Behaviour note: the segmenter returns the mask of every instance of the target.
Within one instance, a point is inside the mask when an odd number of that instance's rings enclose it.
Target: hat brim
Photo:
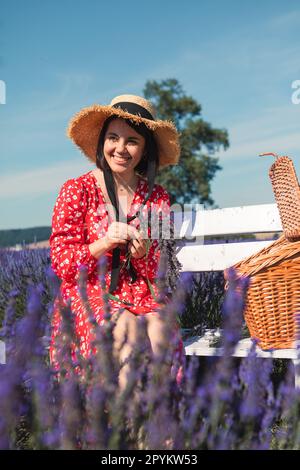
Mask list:
[[[157,120],[150,120],[137,115],[132,114],[121,109],[103,105],[92,105],[92,106],[84,108],[71,119],[67,131],[67,135],[80,149],[87,157],[91,162],[96,162],[96,157],[98,141],[101,130],[107,118],[113,115],[123,118],[128,119],[137,124],[143,122],[153,133],[158,146],[159,162],[159,169],[170,165],[174,165],[178,163],[180,153],[179,136],[177,131],[173,123],[169,121]]]

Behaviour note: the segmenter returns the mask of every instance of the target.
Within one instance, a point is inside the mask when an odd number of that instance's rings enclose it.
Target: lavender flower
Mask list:
[[[80,353],[78,338],[75,334],[71,304],[63,302],[59,294],[59,282],[49,267],[48,252],[26,252],[1,254],[0,279],[0,313],[2,311],[2,337],[6,341],[7,363],[0,368],[0,449],[24,448],[41,449],[214,449],[296,449],[300,448],[299,391],[294,389],[294,370],[290,369],[278,388],[274,389],[271,378],[272,365],[270,360],[257,358],[254,344],[250,355],[239,363],[231,354],[241,334],[247,280],[237,279],[233,271],[229,272],[229,284],[222,310],[224,356],[205,359],[183,357],[180,353],[180,335],[174,334],[174,325],[185,322],[186,304],[193,296],[191,289],[198,282],[199,304],[211,312],[220,305],[222,285],[220,277],[193,276],[186,274],[179,276],[175,293],[158,313],[164,324],[166,340],[158,354],[152,355],[146,340],[146,319],[141,317],[138,326],[138,336],[134,350],[127,360],[130,371],[126,388],[120,393],[117,383],[121,365],[113,354],[113,328],[105,282],[106,271],[105,258],[99,260],[99,281],[103,288],[103,299],[105,312],[103,324],[98,325],[90,305],[86,289],[86,269],[82,269],[79,284],[82,300],[85,304],[94,335],[92,347],[94,354],[84,359]],[[54,370],[49,363],[48,352],[51,333],[50,321],[53,310],[53,302],[55,297],[59,299],[62,321],[57,343],[59,370]],[[163,282],[166,268],[162,263],[158,276],[162,287],[162,295],[168,293],[170,285]],[[176,380],[180,370],[182,375],[180,383]],[[195,306],[198,299],[192,298]]]

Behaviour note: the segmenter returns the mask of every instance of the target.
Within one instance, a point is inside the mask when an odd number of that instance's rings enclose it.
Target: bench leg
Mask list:
[[[5,343],[2,341],[0,341],[0,364],[5,364],[6,362],[6,358]]]
[[[292,359],[293,365],[294,365],[295,381],[295,387],[296,389],[300,389],[300,359]]]

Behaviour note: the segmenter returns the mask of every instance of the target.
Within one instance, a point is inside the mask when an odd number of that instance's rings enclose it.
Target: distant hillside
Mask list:
[[[33,227],[35,228],[19,229],[0,230],[0,247],[4,248],[5,247],[13,247],[17,244],[25,245],[31,244],[37,242],[48,240],[50,236],[51,232],[51,227]]]

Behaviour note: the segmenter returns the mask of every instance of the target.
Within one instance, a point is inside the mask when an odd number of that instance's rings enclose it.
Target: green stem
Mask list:
[[[114,294],[108,293],[108,297],[113,300],[124,304],[130,306],[132,306],[135,305],[127,301],[123,300],[122,301],[119,297],[112,295]]]

